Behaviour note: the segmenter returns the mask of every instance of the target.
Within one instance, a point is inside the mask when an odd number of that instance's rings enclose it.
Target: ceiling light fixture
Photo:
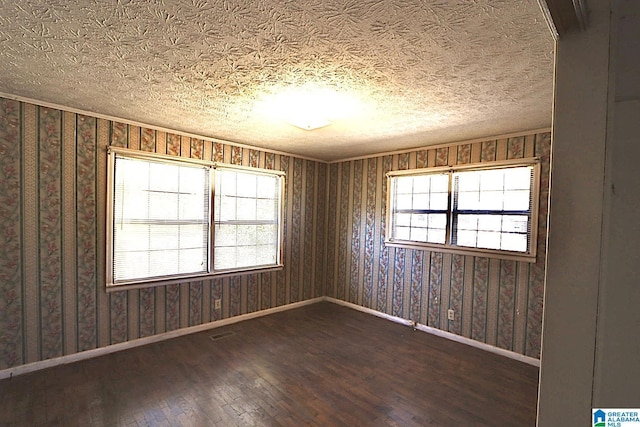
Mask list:
[[[264,99],[259,107],[265,116],[269,117],[274,121],[285,122],[304,130],[309,131],[329,126],[336,121],[353,117],[363,110],[361,101],[355,96],[338,92],[333,89],[310,84],[299,87],[287,87]]]

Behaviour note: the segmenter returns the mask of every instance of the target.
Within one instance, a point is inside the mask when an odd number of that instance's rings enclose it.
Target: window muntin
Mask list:
[[[485,164],[456,167],[389,172],[390,188],[388,216],[387,244],[395,246],[422,247],[434,247],[444,251],[465,252],[479,252],[485,255],[531,260],[535,260],[535,240],[537,217],[539,164],[535,161],[525,162],[506,161],[489,166]]]
[[[180,279],[221,273],[250,271],[281,266],[281,198],[284,191],[284,177],[282,172],[236,166],[225,166],[198,160],[180,158],[113,147],[109,147],[109,163],[107,209],[107,286],[137,285],[153,282],[174,282]],[[218,197],[214,199],[213,182],[219,185]],[[234,263],[228,261],[231,248],[235,248]],[[214,215],[217,222],[214,228]]]

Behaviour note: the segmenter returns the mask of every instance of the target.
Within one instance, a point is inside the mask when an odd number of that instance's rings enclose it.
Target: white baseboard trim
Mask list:
[[[245,314],[215,321],[204,324],[176,330],[160,334],[89,350],[81,352],[9,368],[0,371],[0,380],[56,366],[92,358],[128,349],[166,340],[203,331],[213,329],[248,320],[324,301],[324,296],[312,299],[303,301],[259,311]]]
[[[412,321],[380,312],[372,309],[348,302],[329,297],[324,297],[324,300],[333,303],[389,320],[394,322],[413,327],[418,330],[474,347],[496,354],[526,363],[533,366],[540,367],[540,360],[474,340],[421,324],[414,324]]]
[[[260,311],[245,314],[204,324],[137,339],[81,352],[0,370],[0,380],[48,368],[88,359],[132,348],[166,340],[190,334],[217,328],[252,319],[325,301],[340,305],[398,323],[415,328],[419,330],[513,359],[538,367],[540,366],[540,360],[522,355],[448,332],[420,324],[414,325],[412,321],[387,314],[355,304],[330,297],[318,297],[312,299]]]

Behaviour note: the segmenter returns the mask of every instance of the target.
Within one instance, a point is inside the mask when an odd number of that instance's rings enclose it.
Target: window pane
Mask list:
[[[461,230],[478,230],[478,215],[459,215],[457,219],[457,228]]]
[[[179,178],[181,170],[181,166],[173,164],[154,162],[149,163],[149,190],[159,192],[171,192],[175,193],[179,191]]]
[[[181,267],[179,262],[180,256],[180,251],[176,249],[172,250],[156,251],[149,252],[150,268],[154,273],[155,276],[168,276],[174,274],[175,270]],[[187,273],[190,271],[185,271],[179,270],[183,273]]]
[[[530,206],[530,190],[515,190],[513,191],[509,191],[505,193],[504,210],[521,210],[525,211],[529,210]]]
[[[480,176],[479,172],[460,172],[454,175],[455,179],[457,185],[455,186],[459,192],[476,192],[480,191]]]
[[[258,199],[257,204],[256,219],[264,221],[275,221],[277,218],[277,201],[274,199]]]
[[[219,247],[217,246],[214,253],[214,269],[219,270],[233,268],[237,267],[236,258],[236,246],[228,247]]]
[[[255,198],[257,194],[257,176],[253,174],[245,173],[237,173],[237,195],[240,197],[244,197]]]
[[[499,232],[502,228],[502,215],[478,215],[478,230]]]
[[[428,231],[428,241],[431,243],[435,243],[444,244],[446,241],[446,230],[444,229],[438,229],[430,228]]]
[[[411,214],[407,213],[398,213],[400,214],[396,214],[395,219],[396,217],[395,224],[397,226],[410,226],[411,224]]]
[[[414,194],[413,197],[413,204],[412,209],[419,209],[424,210],[429,209],[429,196],[430,195],[421,193],[422,194]]]
[[[523,189],[527,190],[531,188],[531,183],[533,168],[529,167],[522,167],[518,168],[505,169],[505,190],[519,189]]]
[[[221,196],[228,195],[236,196],[236,182],[235,175],[231,172],[226,172],[218,168],[215,173],[216,194]]]
[[[428,217],[428,221],[429,227],[445,229],[446,227],[447,215],[445,214],[429,214]]]
[[[236,246],[237,225],[224,224],[216,225],[215,232],[215,247],[230,246]]]
[[[256,210],[256,198],[238,198],[236,202],[237,202],[237,219],[247,221],[256,220],[257,213]]]
[[[412,195],[408,194],[409,195],[398,195],[396,201],[396,210],[407,210],[412,209],[412,203],[413,199]]]
[[[237,225],[237,245],[240,246],[255,245],[257,236],[257,225]]]
[[[261,225],[257,226],[257,245],[272,245],[277,242],[278,238],[278,229],[276,224],[271,225]]]
[[[500,249],[501,239],[501,233],[495,232],[479,231],[477,235],[477,248],[496,249]]]
[[[278,181],[277,177],[272,177],[264,175],[257,176],[257,195],[260,197],[274,198],[277,197],[278,185]]]
[[[436,175],[430,175],[431,192],[434,193],[436,192],[441,193],[448,193],[449,189],[449,174],[438,174]]]
[[[430,198],[430,209],[435,210],[447,210],[448,202],[448,193],[431,193]]]
[[[409,227],[396,227],[395,230],[395,238],[401,240],[410,240],[410,232],[411,228]]]
[[[502,239],[502,248],[500,249],[506,250],[522,252],[527,252],[527,234],[520,234],[504,233]]]
[[[480,202],[477,209],[484,210],[503,210],[503,199],[504,193],[500,191],[488,191],[480,193]]]
[[[503,223],[502,230],[506,232],[515,232],[526,233],[528,230],[528,216],[508,215],[503,215]]]
[[[463,246],[472,247],[476,247],[477,239],[477,232],[472,230],[460,230],[457,234],[457,239],[455,243],[458,245]]]
[[[135,251],[121,252],[119,251],[114,253],[114,267],[113,269],[114,281],[127,280],[143,278],[150,276],[149,261],[149,252],[145,251]]]
[[[413,193],[429,193],[431,185],[430,184],[431,180],[431,176],[425,175],[417,176],[413,177]]]
[[[396,180],[396,194],[411,194],[413,191],[413,178],[411,177],[397,177]]]
[[[237,219],[236,198],[228,196],[223,196],[218,202],[218,206],[215,207],[215,212],[217,215],[217,221],[228,221]]]
[[[179,207],[179,199],[176,194],[165,193],[161,192],[152,192],[150,191],[148,196],[149,214],[149,218],[154,219],[174,220],[178,219]]]
[[[272,245],[257,245],[256,262],[257,265],[266,265],[275,264],[277,259],[276,248]]]
[[[114,250],[118,252],[147,250],[149,248],[150,230],[150,226],[147,224],[127,224],[117,224],[114,228]]]
[[[206,266],[203,264],[204,260],[202,256],[202,251],[199,249],[187,249],[179,251],[179,261],[181,268],[185,271],[190,271],[195,272],[202,271]]]
[[[257,265],[256,259],[257,253],[257,246],[237,246],[237,263],[236,267],[248,267]]]
[[[425,228],[411,228],[410,240],[422,242],[427,242],[427,229]]]
[[[158,230],[154,232],[150,233],[149,244],[149,249],[153,251],[154,250],[173,249],[178,249],[180,244],[179,233],[179,226],[175,225],[170,226],[166,225]]]
[[[487,170],[478,172],[478,176],[480,179],[480,191],[502,191],[504,187],[505,178],[504,169],[500,169],[496,170]]]
[[[414,227],[427,227],[428,225],[428,215],[426,214],[412,214],[411,219],[411,226]]]

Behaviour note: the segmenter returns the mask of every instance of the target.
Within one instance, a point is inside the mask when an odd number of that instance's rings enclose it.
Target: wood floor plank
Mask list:
[[[512,426],[535,426],[538,368],[451,341],[330,303],[319,303],[313,305],[67,365],[60,366],[0,381],[0,426],[253,426]],[[233,332],[215,341],[209,337]]]

